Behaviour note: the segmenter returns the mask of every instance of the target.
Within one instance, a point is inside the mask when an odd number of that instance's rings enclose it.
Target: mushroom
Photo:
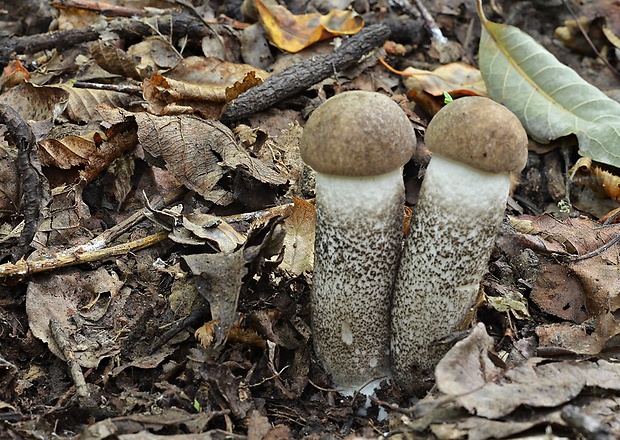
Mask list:
[[[437,341],[468,325],[478,296],[480,282],[485,274],[497,231],[503,218],[511,182],[510,173],[520,173],[527,161],[527,135],[517,117],[502,105],[484,97],[466,97],[454,101],[439,111],[429,124],[425,136],[425,144],[433,154],[426,172],[404,247],[394,290],[391,314],[391,353],[394,378],[404,390],[412,391],[418,382],[432,374],[433,369],[446,350]]]
[[[311,293],[311,320],[315,352],[337,387],[344,391],[361,391],[370,394],[378,381],[389,375],[389,311],[392,290],[403,239],[404,189],[402,167],[413,155],[416,142],[414,130],[404,111],[388,97],[375,92],[349,91],[332,97],[315,110],[305,125],[300,146],[302,159],[315,171],[316,215],[315,261]],[[374,380],[374,385],[361,389]]]

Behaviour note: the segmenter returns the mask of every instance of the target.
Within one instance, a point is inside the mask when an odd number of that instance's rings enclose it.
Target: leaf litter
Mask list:
[[[198,22],[173,14],[159,19],[111,20],[108,32],[88,47],[60,47],[36,59],[49,69],[33,70],[31,54],[17,52],[29,72],[14,61],[4,75],[2,102],[20,110],[38,138],[45,177],[52,186],[28,260],[1,262],[0,322],[0,436],[22,438],[36,435],[78,439],[131,438],[375,438],[386,433],[398,438],[502,438],[554,432],[559,436],[584,435],[585,418],[600,436],[620,433],[617,360],[618,258],[615,226],[603,227],[582,215],[538,214],[567,196],[553,186],[550,164],[562,162],[561,148],[530,154],[530,162],[518,188],[483,285],[485,297],[477,313],[478,325],[449,351],[435,372],[435,391],[405,397],[395,384],[385,383],[368,409],[360,396],[344,398],[334,390],[313,354],[308,305],[313,255],[314,218],[312,173],[300,162],[298,144],[305,116],[331,94],[357,88],[393,93],[422,133],[432,111],[407,103],[396,80],[370,55],[363,63],[280,100],[277,106],[225,124],[217,120],[229,101],[270,75],[269,87],[279,85],[268,59],[285,55],[273,48],[266,52],[250,42],[265,40],[267,19],[253,26],[259,37],[240,38],[248,27],[238,9],[222,4],[218,12],[207,3],[189,9]],[[459,63],[439,67],[428,35],[421,46],[405,46],[389,55],[426,80],[424,92],[443,100],[443,91],[483,93],[479,73],[494,99],[481,49],[480,73],[474,68],[472,47],[458,14],[474,13],[451,2],[432,2],[431,11],[458,50]],[[2,151],[0,238],[8,250],[19,235],[20,187],[9,136]],[[330,38],[359,30],[360,18],[330,5],[316,16],[338,18],[327,36],[311,15],[270,33],[272,42],[283,29],[297,43],[310,33]],[[62,8],[59,24],[98,32],[101,15]],[[405,167],[408,200],[414,201],[424,163],[423,152]],[[340,40],[332,39],[328,44],[301,42],[305,58],[334,51]],[[355,4],[365,22],[397,17],[395,9],[365,11]],[[249,51],[260,51],[255,65],[242,63]],[[295,2],[287,2],[293,17],[303,17]],[[128,13],[112,3],[106,13]],[[600,163],[607,159],[581,144]],[[389,412],[389,422],[379,418],[380,408]],[[67,84],[67,71],[76,81],[73,88]]]

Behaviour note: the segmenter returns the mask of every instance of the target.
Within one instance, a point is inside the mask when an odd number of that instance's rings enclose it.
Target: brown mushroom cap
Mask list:
[[[527,159],[527,135],[520,121],[510,110],[490,99],[472,96],[458,99],[447,105],[436,114],[429,124],[425,136],[425,142],[430,151],[441,156],[461,163],[482,171],[491,173],[510,172],[520,172],[525,166]]]
[[[405,113],[396,103],[386,96],[374,92],[358,91],[349,91],[332,97],[315,110],[305,125],[300,147],[303,160],[317,172],[342,176],[371,176],[383,174],[397,169],[407,163],[413,154],[416,143],[415,133]]]

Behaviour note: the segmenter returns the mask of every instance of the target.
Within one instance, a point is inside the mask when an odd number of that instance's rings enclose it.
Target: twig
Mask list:
[[[104,249],[92,250],[88,250],[88,248],[80,247],[81,252],[63,253],[58,254],[54,257],[35,261],[30,261],[20,260],[16,264],[8,263],[0,265],[0,277],[18,276],[22,277],[52,270],[84,263],[97,261],[114,256],[122,255],[131,252],[146,248],[154,245],[164,240],[168,237],[168,231],[163,231],[128,243],[126,243]]]
[[[17,247],[13,253],[15,260],[21,259],[28,251],[39,224],[39,216],[44,198],[44,182],[46,181],[41,169],[35,137],[30,127],[17,111],[5,104],[0,104],[0,121],[5,124],[18,149],[17,167],[20,175],[23,201],[22,211],[24,218],[24,225],[17,243]]]
[[[174,37],[188,37],[192,39],[199,40],[208,34],[209,30],[205,26],[203,22],[185,13],[175,13],[171,14],[139,20],[128,18],[118,18],[113,20],[106,25],[97,25],[85,28],[51,32],[29,36],[9,37],[0,37],[0,67],[5,66],[10,61],[12,54],[33,54],[40,51],[55,49],[64,49],[95,40],[105,31],[114,32],[122,38],[128,38],[135,39],[137,35],[144,37],[153,35],[153,29],[157,29],[161,34],[170,35]]]
[[[620,234],[611,240],[593,251],[587,253],[583,255],[575,256],[569,256],[565,257],[568,261],[573,262],[581,261],[587,259],[594,257],[602,253],[619,242],[620,242]]]
[[[70,371],[70,374],[75,385],[77,395],[81,405],[90,407],[94,406],[94,402],[91,396],[85,381],[85,379],[80,366],[76,359],[67,336],[61,325],[55,318],[50,319],[49,327],[54,341],[62,352]]]
[[[431,39],[435,41],[440,44],[447,44],[448,40],[442,33],[431,14],[425,7],[420,0],[412,0],[415,5],[419,11],[424,21],[426,27],[430,35]]]
[[[615,75],[620,76],[620,72],[614,68],[606,58],[599,51],[594,44],[586,31],[583,27],[581,23],[580,19],[571,8],[566,0],[562,0],[564,5],[571,15],[580,31],[590,47],[601,61],[612,71]]]
[[[316,56],[296,64],[270,77],[261,84],[250,89],[228,104],[221,116],[221,121],[232,121],[241,119],[268,108],[281,101],[305,90],[309,87],[328,78],[337,72],[353,65],[375,48],[382,45],[388,38],[390,34],[389,28],[380,24],[365,28],[344,42],[331,54]]]
[[[81,81],[77,81],[73,83],[73,87],[78,88],[112,91],[138,96],[142,96],[142,90],[139,86],[123,84],[106,84],[86,82]]]

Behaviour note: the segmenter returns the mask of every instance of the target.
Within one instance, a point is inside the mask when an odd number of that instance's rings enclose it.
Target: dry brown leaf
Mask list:
[[[536,333],[539,339],[539,345],[538,349],[542,353],[546,351],[553,355],[559,353],[563,354],[570,353],[588,355],[594,355],[598,354],[605,348],[608,341],[620,333],[620,324],[611,313],[604,313],[596,319],[594,323],[589,322],[578,325],[565,323],[541,325],[536,328]]]
[[[226,89],[233,86],[238,82],[243,82],[247,75],[251,73],[255,76],[255,82],[261,81],[269,77],[268,73],[262,70],[246,64],[232,63],[211,57],[198,57],[194,56],[183,60],[173,69],[164,76],[157,74],[143,82],[144,96],[149,103],[148,107],[150,112],[155,114],[166,115],[189,113],[197,113],[205,119],[218,119],[224,104],[227,100]]]
[[[326,16],[317,13],[298,15],[294,15],[290,11],[273,0],[256,0],[256,4],[260,17],[261,22],[269,39],[274,45],[283,50],[295,53],[318,41],[340,35],[348,35],[355,34],[363,28],[364,23],[361,17],[350,11],[332,10]]]
[[[51,192],[51,200],[47,209],[39,226],[37,239],[39,242],[48,246],[55,245],[61,245],[65,246],[71,242],[71,238],[77,230],[83,226],[85,220],[90,219],[90,211],[83,201],[82,196],[83,187],[79,184],[55,187]],[[44,239],[42,234],[45,234],[46,238]]]
[[[26,81],[17,86],[13,87],[0,96],[0,103],[8,105],[19,113],[22,118],[35,121],[52,120],[62,112],[67,104],[69,96],[67,92],[60,87],[52,86],[38,86]]]
[[[145,213],[148,218],[164,227],[167,230],[172,232],[167,237],[177,243],[188,245],[201,246],[207,244],[218,252],[231,253],[241,244],[245,241],[245,237],[239,233],[227,223],[223,221],[218,217],[210,214],[197,213],[181,214],[182,206],[178,206],[170,209],[154,210],[147,201],[147,207],[149,211]]]
[[[23,67],[21,63],[17,59],[9,62],[8,66],[5,66],[0,77],[0,89],[3,91],[9,88],[20,84],[25,81],[30,79],[30,72]]]
[[[306,271],[312,271],[313,267],[314,253],[315,211],[315,206],[302,199],[297,198],[293,198],[294,205],[284,223],[286,234],[284,238],[284,253],[283,260],[280,267],[291,274],[293,276],[297,276]]]
[[[408,90],[423,91],[433,96],[438,96],[443,97],[444,91],[452,94],[456,92],[468,91],[475,95],[486,96],[486,87],[482,78],[480,71],[474,67],[464,63],[458,62],[443,65],[432,71],[428,71],[409,67],[405,69],[402,73],[408,77],[403,81]]]
[[[545,306],[548,311],[570,307],[581,310],[585,302],[585,313],[588,318],[620,309],[620,279],[618,275],[619,255],[613,246],[592,257],[575,261],[569,260],[562,265],[550,260],[533,288],[533,297],[546,297]],[[512,223],[518,231],[539,242],[548,249],[552,249],[554,253],[564,255],[583,255],[595,251],[616,237],[620,226],[611,226],[601,229],[599,223],[583,217],[559,220],[547,215],[537,217],[522,216]],[[570,313],[576,323],[583,320],[577,309]],[[551,264],[559,265],[554,269],[548,269]],[[572,289],[578,289],[578,293],[568,293]],[[549,304],[550,300],[556,302],[552,308]],[[554,295],[549,296],[550,288]],[[575,277],[578,282],[572,282]],[[540,252],[540,248],[533,250]],[[583,299],[578,298],[583,294]]]
[[[249,270],[249,264],[260,265],[262,260],[269,257],[270,250],[276,239],[274,232],[282,217],[274,217],[265,222],[261,219],[255,222],[248,233],[248,238],[244,246],[230,253],[202,254],[184,255],[180,259],[194,277],[199,294],[207,300],[210,308],[213,323],[212,332],[209,327],[203,337],[215,348],[221,348],[228,338],[232,329],[238,322],[239,315],[237,310],[237,306],[240,293],[245,283],[245,278]],[[212,333],[214,340],[210,341]]]
[[[69,98],[66,110],[66,114],[71,121],[79,123],[85,123],[93,121],[100,121],[105,120],[105,115],[99,111],[105,108],[114,109],[118,107],[126,107],[134,98],[128,94],[113,91],[99,90],[80,88],[75,88],[68,85],[60,85],[59,87],[67,92]]]
[[[96,368],[101,359],[119,354],[120,348],[113,340],[123,326],[138,325],[140,311],[132,308],[132,314],[130,318],[123,311],[123,306],[131,294],[131,288],[121,293],[123,283],[113,271],[109,272],[102,267],[92,272],[83,272],[76,269],[67,269],[48,275],[44,275],[29,283],[26,298],[26,309],[28,316],[29,327],[34,336],[46,343],[51,351],[62,360],[64,357],[51,336],[49,324],[51,318],[56,319],[71,337],[70,342],[78,363],[84,368]],[[90,303],[90,310],[82,308]],[[77,319],[71,316],[77,314]]]
[[[577,324],[581,324],[591,316],[587,308],[587,293],[582,286],[578,278],[573,275],[565,266],[550,262],[542,261],[538,276],[530,294],[530,298],[540,309],[546,313]]]
[[[6,215],[11,215],[18,211],[20,207],[21,192],[19,183],[20,179],[17,167],[17,149],[2,145],[0,148],[0,218]]]
[[[522,364],[503,370],[494,366],[487,353],[490,340],[483,325],[479,324],[470,336],[456,344],[440,362],[436,368],[437,386],[441,392],[451,397],[454,402],[473,414],[490,419],[497,419],[507,416],[520,406],[525,405],[534,408],[552,408],[568,402],[577,396],[587,387],[616,391],[620,389],[620,364],[600,360],[596,361],[564,361],[554,362],[539,358],[532,358]],[[461,365],[456,359],[464,360]]]
[[[100,67],[108,72],[137,80],[143,79],[137,69],[137,62],[136,58],[130,55],[125,51],[115,46],[111,41],[97,40],[91,44],[90,49],[91,55],[95,61]]]
[[[218,121],[207,121],[188,116],[168,117],[157,117],[145,113],[134,115],[138,124],[138,136],[141,146],[151,157],[151,162],[163,162],[168,170],[179,182],[208,200],[223,204],[229,203],[228,199],[222,199],[222,192],[215,191],[217,183],[228,172],[241,168],[258,181],[270,184],[279,185],[286,183],[286,179],[282,177],[261,161],[251,156],[239,146],[231,130]]]
[[[599,197],[608,197],[620,203],[620,177],[602,166],[595,163],[589,158],[582,156],[568,172],[569,175],[576,184],[588,187]]]
[[[243,80],[235,82],[233,86],[225,88],[226,102],[229,102],[235,99],[241,94],[253,87],[262,84],[263,80],[259,77],[257,77],[255,70],[247,73]]]
[[[115,160],[135,147],[137,143],[136,127],[134,122],[129,119],[125,122],[118,123],[105,130],[91,132],[84,135],[74,135],[70,134],[56,139],[51,137],[39,143],[41,163],[46,168],[44,171],[52,186],[76,183],[81,179],[89,183],[95,178]]]

